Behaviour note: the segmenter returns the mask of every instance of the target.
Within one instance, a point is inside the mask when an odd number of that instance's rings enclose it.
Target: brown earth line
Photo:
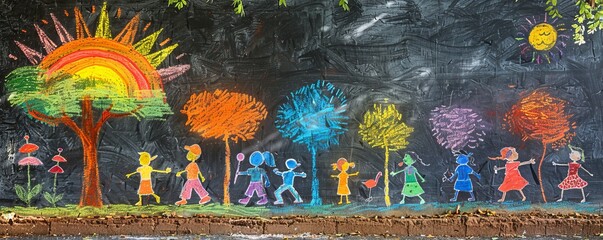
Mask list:
[[[264,234],[291,234],[358,235],[407,236],[422,236],[480,237],[555,236],[599,236],[603,231],[603,215],[590,215],[572,214],[568,215],[550,214],[472,214],[450,214],[438,216],[396,217],[306,217],[302,216],[263,218],[242,218],[203,216],[188,217],[166,216],[144,216],[69,218],[50,218],[15,216],[9,219],[0,219],[0,235],[9,236],[44,235],[53,236],[77,235],[81,236],[102,235],[175,235],[193,234],[210,235],[245,234],[255,235]]]

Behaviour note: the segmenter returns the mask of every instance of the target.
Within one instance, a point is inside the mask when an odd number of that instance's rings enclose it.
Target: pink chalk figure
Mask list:
[[[211,201],[211,198],[208,193],[203,186],[201,182],[206,181],[200,170],[196,162],[194,162],[200,158],[202,152],[201,148],[198,144],[194,144],[189,146],[185,146],[184,149],[188,151],[186,158],[190,162],[185,169],[185,170],[177,172],[175,176],[180,177],[182,173],[186,173],[187,180],[184,186],[180,195],[181,199],[174,204],[179,205],[183,205],[187,204],[187,200],[191,198],[192,192],[194,190],[200,198],[199,204],[203,205]]]
[[[524,165],[531,164],[535,164],[535,160],[533,158],[528,161],[521,162],[517,161],[519,156],[515,148],[513,147],[506,147],[500,150],[501,156],[497,157],[490,157],[489,160],[506,160],[507,162],[504,167],[498,168],[500,167],[495,166],[494,169],[496,175],[500,169],[501,170],[506,169],[505,176],[502,184],[498,188],[503,194],[501,198],[497,202],[504,202],[507,192],[513,190],[519,191],[522,196],[522,201],[526,201],[526,197],[523,192],[523,188],[529,184],[527,180],[522,176],[519,170],[519,167]]]
[[[595,176],[584,168],[578,161],[582,160],[583,162],[585,161],[584,152],[581,148],[570,146],[569,147],[571,151],[569,155],[571,162],[567,164],[562,164],[555,162],[551,163],[555,166],[568,166],[568,172],[567,176],[558,186],[561,190],[561,197],[556,201],[561,202],[563,199],[563,195],[565,190],[576,189],[580,189],[582,193],[583,198],[580,203],[586,202],[586,196],[584,190],[584,188],[589,184],[578,175],[579,170],[581,169],[591,176]]]

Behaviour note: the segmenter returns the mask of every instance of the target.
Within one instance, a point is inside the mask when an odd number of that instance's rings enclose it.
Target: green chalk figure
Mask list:
[[[424,204],[425,200],[421,196],[424,192],[423,188],[419,185],[418,179],[420,179],[422,183],[426,181],[425,180],[418,171],[418,170],[412,165],[418,161],[425,166],[429,166],[429,164],[425,164],[419,156],[414,152],[409,152],[404,155],[403,161],[397,165],[401,167],[406,163],[407,167],[397,172],[393,171],[389,175],[394,176],[400,173],[404,173],[405,179],[405,183],[401,193],[403,197],[399,204],[404,204],[406,197],[416,197],[420,198],[420,204]]]

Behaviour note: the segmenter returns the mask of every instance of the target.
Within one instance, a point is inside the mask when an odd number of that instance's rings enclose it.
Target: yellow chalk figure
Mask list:
[[[135,205],[140,207],[142,204],[142,195],[152,195],[155,199],[157,203],[160,203],[160,197],[154,193],[152,186],[151,175],[153,172],[162,173],[166,174],[171,172],[171,168],[168,167],[164,170],[155,170],[150,166],[150,162],[157,158],[157,155],[151,157],[151,155],[147,152],[139,152],[140,157],[139,158],[139,162],[141,166],[134,172],[125,175],[129,179],[133,174],[139,173],[141,178],[139,188],[138,190],[139,200]]]
[[[350,204],[349,197],[351,193],[349,188],[348,181],[349,177],[359,175],[359,172],[351,173],[352,174],[346,173],[350,167],[353,168],[355,167],[355,163],[349,162],[344,158],[339,158],[336,164],[332,164],[333,170],[338,170],[341,172],[337,175],[330,175],[334,178],[338,178],[338,184],[337,193],[340,197],[338,204],[343,204],[343,196],[347,197],[346,198],[346,204]]]

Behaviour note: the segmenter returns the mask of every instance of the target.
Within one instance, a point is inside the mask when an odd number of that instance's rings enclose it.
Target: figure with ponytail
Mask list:
[[[585,162],[584,151],[580,148],[569,145],[570,151],[569,158],[571,162],[567,164],[562,164],[555,162],[551,163],[555,166],[568,166],[568,172],[567,176],[558,186],[561,190],[561,197],[556,201],[561,202],[563,199],[564,191],[572,189],[580,189],[582,193],[583,198],[580,203],[586,202],[586,196],[584,190],[584,188],[589,184],[578,175],[579,170],[581,169],[591,176],[595,176],[584,168],[578,161]]]
[[[350,204],[349,197],[351,193],[349,188],[348,181],[349,177],[354,176],[358,176],[360,172],[350,173],[346,172],[351,168],[355,168],[355,163],[349,162],[344,158],[339,158],[337,162],[331,165],[334,171],[335,169],[341,172],[336,175],[331,175],[332,178],[338,178],[338,184],[337,193],[340,197],[338,204],[343,204],[343,199],[344,195],[346,199],[346,204]]]
[[[468,153],[462,150],[457,152],[456,151],[452,152],[456,155],[456,163],[459,164],[456,168],[454,174],[449,177],[444,177],[444,180],[451,182],[456,178],[454,185],[455,194],[453,198],[450,199],[451,202],[456,202],[460,191],[470,193],[470,198],[468,198],[468,201],[476,201],[473,189],[472,179],[471,181],[470,175],[474,175],[478,180],[481,178],[480,174],[474,171],[472,167],[467,164],[475,165],[473,161],[472,153]]]
[[[504,179],[502,184],[498,188],[503,194],[501,198],[497,202],[504,202],[506,197],[507,192],[514,190],[519,191],[522,197],[521,201],[525,201],[526,197],[523,192],[523,188],[529,184],[527,180],[522,176],[519,170],[519,167],[524,165],[531,164],[535,164],[535,159],[531,159],[523,162],[517,161],[519,157],[518,153],[514,147],[506,147],[500,150],[501,156],[497,157],[490,157],[489,160],[505,160],[507,161],[504,167],[495,166],[494,169],[496,175],[499,170],[506,170]]]
[[[238,172],[237,175],[241,176],[245,175],[250,177],[250,182],[247,189],[245,193],[246,197],[238,201],[240,204],[247,205],[255,193],[261,199],[256,202],[257,205],[265,205],[268,201],[267,194],[265,188],[270,186],[270,182],[267,175],[266,171],[262,168],[259,167],[265,163],[270,167],[275,167],[275,160],[273,154],[267,151],[266,152],[254,151],[249,157],[249,163],[255,167],[245,170],[247,171]]]
[[[418,197],[420,200],[420,204],[424,204],[425,200],[420,196],[425,192],[416,179],[420,179],[423,184],[426,181],[423,177],[413,165],[415,163],[418,161],[425,166],[429,166],[429,164],[425,164],[419,156],[414,152],[409,152],[405,154],[402,162],[398,163],[398,166],[401,167],[405,164],[408,166],[398,172],[392,171],[390,174],[392,177],[400,173],[404,173],[405,183],[401,193],[403,197],[399,204],[404,204],[406,197]]]

